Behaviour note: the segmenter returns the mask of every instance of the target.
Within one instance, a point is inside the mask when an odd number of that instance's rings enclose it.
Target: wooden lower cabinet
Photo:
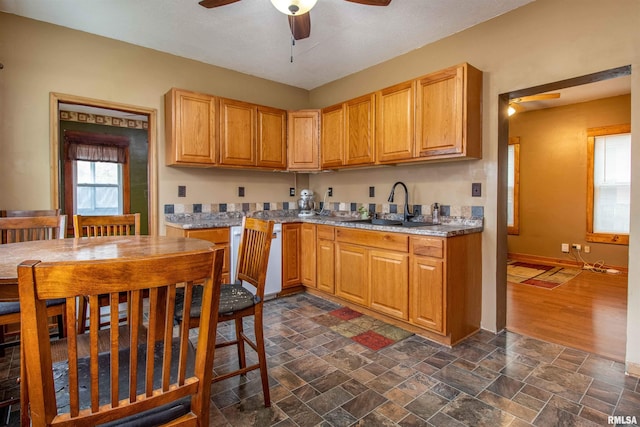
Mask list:
[[[395,317],[399,319],[408,320],[409,316],[409,256],[405,253],[399,253],[388,251],[371,250],[369,253],[369,262],[370,308],[385,314]]]
[[[317,238],[316,257],[316,289],[332,294],[335,293],[335,231],[333,226],[318,225],[316,234]]]
[[[368,250],[366,247],[338,242],[336,245],[336,259],[335,268],[336,280],[335,295],[357,304],[367,306],[369,299],[369,286],[368,281],[369,263]]]
[[[166,226],[166,236],[195,238],[209,241],[215,244],[216,247],[224,247],[224,262],[222,272],[223,273],[222,280],[223,283],[231,283],[230,272],[230,250],[229,246],[230,240],[230,231],[229,227],[212,228],[204,229],[183,229],[170,226]]]
[[[301,223],[286,223],[282,225],[282,286],[283,290],[289,288],[297,286],[301,284],[301,257],[299,256],[301,248]]]
[[[409,319],[413,324],[427,328],[437,333],[444,334],[446,329],[446,325],[444,313],[446,301],[446,291],[444,286],[443,269],[443,261],[431,258],[414,256],[411,260],[410,282],[411,284],[411,296],[410,315]]]
[[[301,226],[301,246],[300,250],[301,260],[301,281],[304,286],[316,287],[316,224],[303,223]]]

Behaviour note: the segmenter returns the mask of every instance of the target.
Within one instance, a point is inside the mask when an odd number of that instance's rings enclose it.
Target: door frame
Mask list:
[[[537,86],[499,94],[498,99],[498,140],[497,211],[496,286],[496,331],[506,330],[507,322],[507,256],[508,252],[507,233],[507,177],[509,126],[508,106],[511,99],[587,84],[624,76],[631,75],[631,65],[619,67]]]
[[[59,103],[83,105],[121,111],[135,114],[148,116],[148,150],[147,154],[148,190],[148,229],[149,235],[158,235],[158,173],[157,150],[157,110],[155,109],[82,97],[74,95],[50,92],[50,143],[51,199],[53,203],[53,208],[60,209],[60,172],[59,164],[60,142]]]

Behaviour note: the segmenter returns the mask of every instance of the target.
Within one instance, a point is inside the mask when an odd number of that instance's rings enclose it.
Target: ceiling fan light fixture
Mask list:
[[[300,15],[304,14],[308,12],[314,7],[318,0],[271,0],[272,5],[281,12],[287,15]]]

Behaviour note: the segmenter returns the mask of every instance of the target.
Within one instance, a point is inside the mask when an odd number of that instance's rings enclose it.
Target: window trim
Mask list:
[[[519,235],[519,214],[520,172],[519,168],[520,164],[520,137],[509,137],[508,146],[514,146],[514,185],[513,196],[514,204],[513,213],[514,217],[513,226],[508,226],[508,218],[507,221],[507,235]]]
[[[630,124],[621,124],[587,129],[587,224],[586,241],[589,242],[625,245],[629,245],[629,234],[594,233],[593,229],[594,201],[594,156],[595,138],[601,136],[618,134],[631,133],[631,128]]]

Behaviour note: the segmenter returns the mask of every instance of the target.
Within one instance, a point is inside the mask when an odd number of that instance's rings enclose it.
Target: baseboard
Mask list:
[[[640,364],[633,363],[631,362],[627,362],[626,365],[626,374],[637,378],[640,378]]]
[[[538,264],[545,264],[557,266],[577,268],[582,268],[583,263],[574,260],[548,257],[528,254],[514,253],[507,253],[508,259],[523,262]],[[612,268],[618,270],[623,273],[628,273],[628,267],[616,266],[607,265],[607,268]]]

